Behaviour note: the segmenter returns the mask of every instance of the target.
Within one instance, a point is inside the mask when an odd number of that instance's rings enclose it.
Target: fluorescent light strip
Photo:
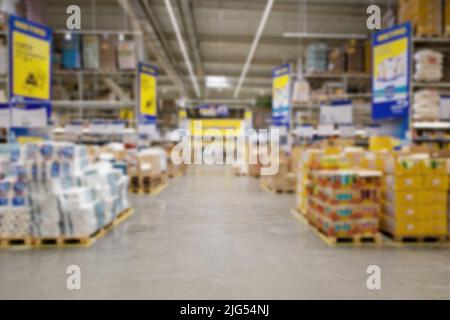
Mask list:
[[[264,29],[272,8],[274,0],[268,0],[266,7],[259,26],[256,34],[250,51],[243,69],[234,94],[234,98],[237,98],[239,94],[246,76],[255,52],[261,36]]]
[[[165,5],[171,21],[173,27],[175,31],[178,42],[185,61],[186,66],[187,66],[190,77],[192,83],[197,97],[201,96],[199,87],[197,79],[194,73],[193,68],[186,49],[176,18],[170,0],[165,0]]]
[[[294,38],[315,39],[367,39],[367,35],[363,34],[344,34],[322,33],[305,33],[285,32],[282,37],[290,38]]]

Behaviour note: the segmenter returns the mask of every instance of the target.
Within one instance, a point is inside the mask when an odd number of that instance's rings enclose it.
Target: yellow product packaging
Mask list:
[[[447,191],[441,190],[423,190],[421,193],[421,203],[424,205],[428,205],[447,206]]]
[[[441,190],[444,191],[448,189],[448,176],[446,175],[428,175],[424,176],[424,187],[427,189],[437,190]]]
[[[425,222],[423,228],[423,235],[426,236],[442,236],[447,235],[447,220],[432,220]]]
[[[422,176],[418,175],[387,175],[383,177],[384,185],[385,190],[421,190],[423,183]]]
[[[396,220],[390,217],[386,216],[382,216],[380,222],[380,229],[394,236],[420,236],[423,232],[423,228],[420,223],[413,221],[408,221],[408,222]]]
[[[428,174],[437,175],[447,175],[447,163],[446,159],[426,159],[428,160],[423,160],[423,174],[428,175]]]
[[[408,157],[400,157],[396,158],[390,164],[389,162],[386,172],[391,174],[400,175],[418,175],[422,174],[423,163],[423,159],[416,159]]]
[[[447,221],[447,207],[445,206],[430,206],[426,208],[426,212],[427,216],[426,218],[437,221]]]
[[[387,203],[393,203],[391,204],[406,206],[406,207],[414,205],[421,205],[421,192],[419,191],[399,191],[391,192],[393,191],[389,192],[385,192],[384,195],[385,198]]]
[[[412,206],[396,205],[387,203],[384,207],[384,213],[388,216],[393,218],[398,221],[407,222],[411,222],[420,221],[423,216],[423,208],[420,206]]]

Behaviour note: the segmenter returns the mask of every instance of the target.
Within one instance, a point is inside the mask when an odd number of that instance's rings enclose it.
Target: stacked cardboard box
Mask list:
[[[295,173],[291,172],[290,160],[285,154],[281,154],[278,163],[278,171],[273,175],[261,176],[261,184],[262,184],[270,188],[271,190],[279,192],[295,192],[296,178]]]
[[[130,177],[130,184],[132,189],[138,191],[142,191],[146,193],[151,192],[153,189],[158,187],[166,182],[167,162],[166,152],[161,148],[150,148],[139,151],[139,153],[130,153],[128,160],[128,173]]]
[[[377,235],[380,210],[379,199],[380,201],[381,172],[377,171],[363,170],[320,170],[311,172],[308,202],[309,203],[308,216],[310,222],[327,236],[336,238],[343,237],[372,237]]]
[[[165,152],[166,152],[167,162],[167,175],[170,177],[175,177],[179,175],[184,174],[186,170],[186,165],[184,162],[180,164],[175,164],[172,158],[172,153],[174,150],[175,145],[173,143],[169,143],[164,146]],[[180,158],[184,156],[180,153],[178,156],[179,156]]]
[[[381,220],[381,229],[394,237],[416,237],[445,236],[447,232],[447,198],[448,180],[445,159],[432,159],[426,154],[404,154],[380,153],[374,155],[375,163],[378,168],[384,172],[383,191],[383,216]]]
[[[414,25],[417,35],[422,36],[438,36],[442,35],[443,24],[442,13],[442,0],[400,0],[399,5],[399,22],[402,23],[410,21]]]

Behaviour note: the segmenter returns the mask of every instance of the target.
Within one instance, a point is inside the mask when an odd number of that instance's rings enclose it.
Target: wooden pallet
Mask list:
[[[307,219],[305,215],[300,212],[296,209],[292,209],[291,212],[295,218],[299,220],[312,229],[317,236],[323,240],[326,244],[330,246],[343,245],[351,245],[355,246],[368,244],[369,245],[378,245],[383,244],[383,238],[381,234],[362,236],[360,235],[348,237],[331,237],[325,234],[317,228]]]
[[[32,246],[32,238],[30,237],[13,237],[9,238],[6,238],[0,239],[0,248],[4,248],[21,247],[27,247]]]
[[[242,177],[249,175],[247,173],[235,172],[234,175],[239,177],[243,176]]]
[[[282,194],[284,193],[291,194],[295,192],[294,190],[277,189],[273,189],[270,185],[262,181],[260,183],[261,188],[265,190],[266,191],[277,194]]]
[[[30,247],[35,248],[57,248],[80,247],[88,247],[104,236],[115,227],[117,226],[130,217],[134,212],[134,210],[130,208],[117,215],[115,219],[110,223],[100,229],[90,236],[84,237],[67,237],[61,236],[57,237],[27,238],[20,238],[25,241],[18,245],[10,241],[15,240],[17,241],[21,239],[4,239],[0,240],[2,244],[0,247],[7,248],[22,246]],[[4,242],[7,244],[3,246]]]
[[[146,195],[144,194],[151,195],[155,195],[159,193],[163,190],[168,186],[168,183],[163,183],[156,186],[148,188],[129,188],[129,191],[134,194],[141,195]]]
[[[382,231],[383,234],[390,239],[398,243],[407,244],[427,244],[446,243],[450,240],[449,239],[447,235],[439,236],[404,236],[394,235],[388,232],[384,231]]]
[[[174,174],[168,174],[168,177],[171,178],[176,178],[182,176],[183,174],[182,172],[178,172]]]

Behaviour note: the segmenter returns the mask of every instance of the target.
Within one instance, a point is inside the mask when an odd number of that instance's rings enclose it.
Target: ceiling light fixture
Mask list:
[[[170,0],[165,0],[166,8],[173,27],[175,31],[176,37],[177,39],[188,70],[190,77],[192,83],[197,97],[201,96],[197,78],[193,70],[193,67],[188,55],[185,44],[182,37],[173,9],[172,5]]]
[[[264,12],[259,26],[253,42],[248,56],[241,75],[234,93],[234,98],[238,97],[249,68],[257,47],[261,36],[264,29],[272,8],[274,0],[268,0],[266,7]]]
[[[66,32],[64,37],[66,41],[70,41],[72,40],[72,36],[71,32]]]
[[[224,88],[229,88],[230,86],[230,84],[228,80],[225,76],[206,76],[205,79],[205,84],[207,88],[217,88],[221,89]]]

